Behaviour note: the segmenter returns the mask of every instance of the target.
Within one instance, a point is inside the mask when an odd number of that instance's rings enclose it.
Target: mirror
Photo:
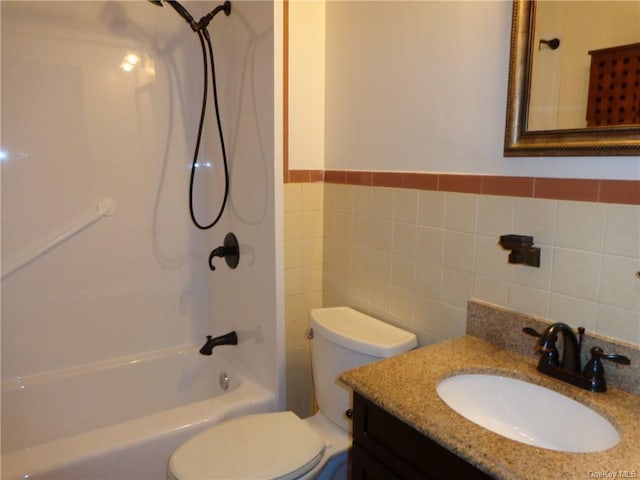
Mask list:
[[[576,116],[587,111],[587,98],[582,106],[572,105],[568,108],[556,105],[554,114],[548,115],[547,100],[540,100],[540,91],[550,90],[544,86],[553,85],[553,93],[560,90],[557,74],[542,71],[543,67],[553,67],[553,57],[543,58],[542,54],[554,50],[552,45],[540,41],[550,42],[554,38],[536,38],[536,29],[539,34],[546,28],[536,23],[537,0],[514,0],[513,10],[504,153],[505,156],[603,156],[640,155],[640,123],[628,123],[587,126],[587,118],[575,120]],[[635,108],[640,110],[640,55],[632,57],[636,65],[630,73],[636,77],[629,86],[635,96]],[[582,96],[588,96],[589,83],[595,83],[586,77],[591,75],[582,60],[581,86],[568,86],[569,90],[582,92]],[[574,124],[565,124],[558,113],[564,110],[573,110]],[[560,40],[559,50],[571,41],[564,37],[564,31],[554,36]],[[589,56],[588,64],[598,51],[603,49],[584,48],[584,54]],[[601,0],[605,4],[618,3],[636,4],[639,2],[612,2]],[[636,24],[638,28],[636,43],[640,41],[640,25]],[[593,31],[584,29],[589,37]],[[565,2],[545,2],[558,5]],[[557,12],[550,16],[557,19]],[[635,20],[640,23],[640,17],[636,16]],[[557,92],[549,96],[558,97]]]

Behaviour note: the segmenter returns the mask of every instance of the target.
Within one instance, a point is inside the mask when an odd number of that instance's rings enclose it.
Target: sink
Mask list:
[[[588,407],[552,390],[520,380],[497,375],[475,374],[462,374],[441,380],[437,386],[437,392],[441,399],[452,409],[470,421],[504,437],[526,444],[542,448],[566,452],[595,452],[605,450],[616,445],[620,439],[619,433],[609,421]]]

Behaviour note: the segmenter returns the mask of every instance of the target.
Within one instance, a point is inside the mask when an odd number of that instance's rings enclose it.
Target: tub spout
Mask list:
[[[238,340],[237,335],[235,331],[232,331],[227,334],[213,338],[211,335],[207,335],[207,341],[200,350],[199,353],[203,355],[211,355],[214,347],[224,345],[238,345]]]

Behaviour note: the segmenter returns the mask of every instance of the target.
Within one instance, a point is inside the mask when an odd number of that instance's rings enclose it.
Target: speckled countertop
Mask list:
[[[585,391],[541,374],[535,369],[537,360],[471,336],[465,336],[415,350],[405,354],[351,370],[341,375],[341,380],[362,395],[494,478],[508,480],[527,479],[640,478],[640,396],[612,387],[603,394]],[[467,420],[448,407],[436,394],[436,385],[441,379],[461,373],[489,373],[522,379],[557,391],[590,407],[611,421],[622,435],[618,445],[605,451],[593,453],[565,453],[530,446],[502,437]],[[552,417],[539,421],[553,421]]]

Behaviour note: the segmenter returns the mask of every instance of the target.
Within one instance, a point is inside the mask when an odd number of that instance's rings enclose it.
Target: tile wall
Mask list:
[[[287,409],[292,410],[303,417],[313,414],[313,400],[309,342],[307,338],[309,310],[322,307],[323,297],[322,265],[323,251],[323,197],[324,187],[322,183],[288,183],[284,185],[285,231],[285,299],[287,390]]]
[[[636,344],[640,343],[640,281],[637,276],[640,266],[640,206],[394,188],[325,184],[324,306],[345,303],[356,306],[415,331],[422,345],[463,334],[465,326],[466,301],[473,297],[508,307],[521,312],[583,326],[589,330]],[[532,235],[541,250],[541,268],[507,264],[508,253],[497,244],[500,235],[511,233]]]
[[[311,393],[307,342],[304,337],[309,309],[318,306],[350,305],[415,332],[421,345],[464,334],[467,299],[477,298],[529,314],[567,323],[634,344],[640,343],[640,205],[607,203],[403,188],[329,183],[290,183],[285,185],[286,270],[288,407],[308,415]],[[508,233],[532,235],[541,251],[541,268],[507,264],[508,253],[497,244],[499,236]]]

